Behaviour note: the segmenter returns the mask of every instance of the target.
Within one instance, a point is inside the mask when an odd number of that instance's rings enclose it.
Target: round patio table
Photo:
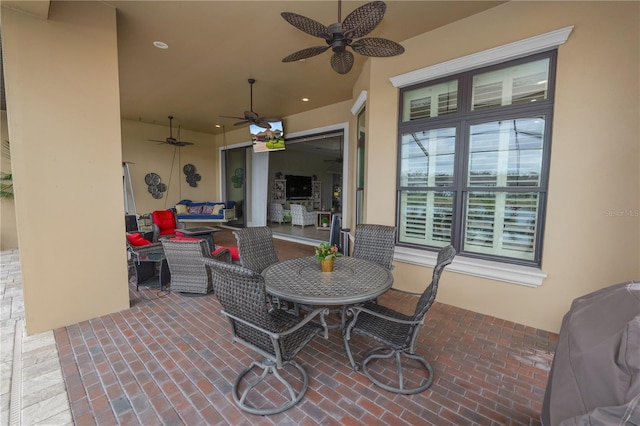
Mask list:
[[[321,272],[319,263],[312,256],[286,260],[274,264],[268,267],[262,272],[265,282],[267,292],[281,299],[307,305],[349,305],[374,299],[388,290],[393,285],[393,276],[388,270],[374,262],[352,257],[340,257],[335,260],[333,272]]]

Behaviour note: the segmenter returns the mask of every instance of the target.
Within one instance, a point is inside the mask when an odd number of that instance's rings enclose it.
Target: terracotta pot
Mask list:
[[[324,272],[333,272],[334,266],[334,259],[326,259],[320,261],[321,271]]]

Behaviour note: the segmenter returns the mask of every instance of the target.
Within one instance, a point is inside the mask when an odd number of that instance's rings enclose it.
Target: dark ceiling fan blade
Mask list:
[[[242,121],[234,123],[234,126],[238,126],[245,125],[249,123],[249,121],[245,120]]]
[[[267,120],[263,118],[261,118],[256,120],[251,124],[261,127],[265,129],[270,129],[271,127],[271,126]]]
[[[290,12],[282,12],[281,15],[285,20],[298,29],[313,36],[323,38],[328,41],[331,40],[331,33],[326,26],[314,20],[298,14]]]
[[[352,53],[347,51],[343,51],[341,52],[337,52],[332,55],[330,61],[333,69],[340,74],[347,74],[351,69],[354,63],[354,57]]]
[[[353,42],[351,46],[355,52],[368,57],[387,57],[399,55],[404,53],[404,48],[399,44],[393,41],[382,38],[372,37],[370,38],[364,38]]]
[[[350,38],[359,38],[364,36],[370,32],[380,23],[384,16],[386,9],[386,4],[382,1],[375,1],[363,5],[357,8],[346,17],[342,24],[345,37]]]
[[[246,118],[242,117],[232,116],[227,116],[221,115],[218,117],[227,118],[231,118],[239,120],[243,120]]]
[[[150,141],[160,143],[166,143],[166,140],[147,140]]]
[[[303,49],[299,51],[293,53],[289,55],[282,59],[282,62],[292,62],[297,61],[315,56],[325,52],[330,46],[317,46]]]
[[[178,141],[174,143],[170,143],[173,145],[181,147],[190,145],[194,145],[194,143],[188,142]]]
[[[244,119],[251,122],[257,120],[259,117],[260,116],[256,113],[252,111],[244,111]]]

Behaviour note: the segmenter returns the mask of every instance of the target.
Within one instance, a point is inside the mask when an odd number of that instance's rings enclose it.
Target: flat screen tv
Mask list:
[[[286,183],[286,194],[287,198],[308,198],[312,196],[312,178],[308,176],[285,175]]]
[[[282,121],[275,121],[273,122],[269,122],[270,128],[266,128],[253,124],[249,125],[254,152],[266,152],[284,150],[285,148],[285,141]]]

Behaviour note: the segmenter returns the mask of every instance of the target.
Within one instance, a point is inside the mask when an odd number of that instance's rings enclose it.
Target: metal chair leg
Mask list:
[[[422,392],[430,387],[433,381],[433,369],[429,363],[421,356],[414,353],[410,353],[406,351],[394,350],[386,346],[380,346],[369,350],[363,357],[361,367],[364,374],[376,385],[391,392],[403,394],[414,394]],[[385,359],[393,357],[396,365],[396,370],[398,377],[398,386],[396,387],[384,383],[372,375],[368,367],[369,362],[378,359]],[[422,382],[421,386],[405,388],[402,361],[402,356],[419,361],[429,374],[428,378]],[[383,351],[388,351],[388,353],[379,353]]]
[[[292,360],[285,364],[285,366],[290,365],[294,367],[298,370],[302,377],[303,384],[301,389],[297,391],[292,386],[279,372],[275,362],[267,359],[262,362],[253,361],[249,367],[242,371],[236,379],[233,386],[233,396],[234,400],[241,410],[258,415],[268,415],[280,413],[296,405],[303,397],[308,387],[308,376],[304,368]],[[288,401],[280,406],[263,408],[258,408],[248,404],[247,399],[251,391],[263,381],[272,375],[274,377],[284,385],[287,393],[281,396]],[[240,396],[239,390],[239,386],[244,377],[254,368],[258,367],[263,370],[257,379],[249,383]]]

